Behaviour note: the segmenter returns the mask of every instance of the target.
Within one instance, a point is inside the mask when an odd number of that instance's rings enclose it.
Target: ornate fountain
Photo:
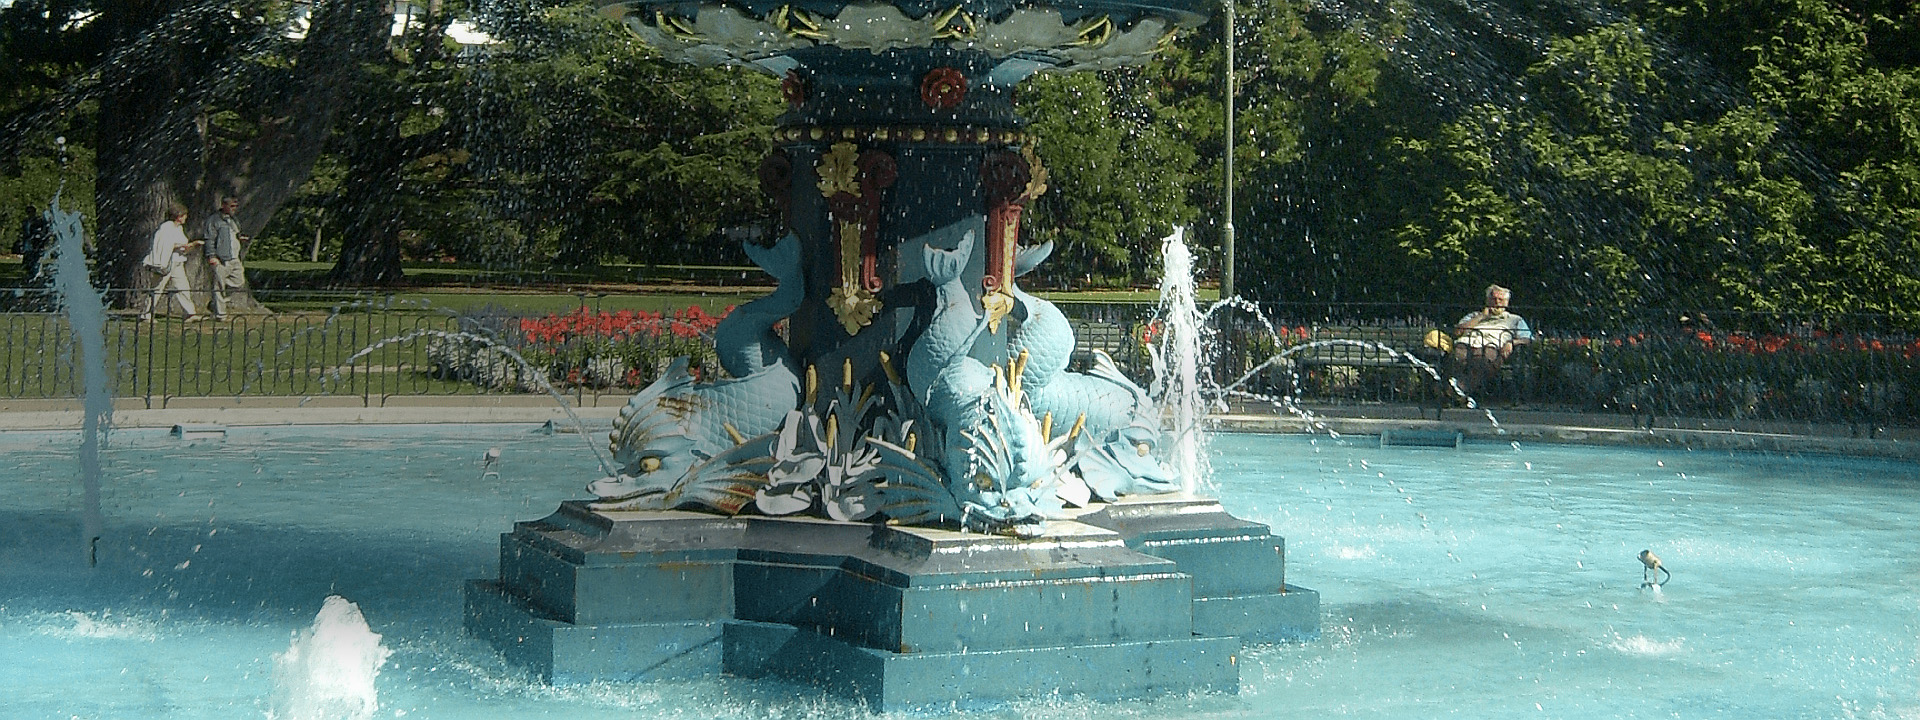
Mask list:
[[[1052,250],[1019,242],[1024,205],[1047,190],[1047,173],[1012,104],[1015,85],[1033,73],[1138,65],[1207,15],[1200,0],[1093,0],[1053,5],[982,0],[888,3],[634,0],[604,8],[672,60],[751,66],[782,77],[788,111],[757,174],[790,232],[771,246],[747,245],[748,256],[780,283],[774,293],[737,308],[714,333],[722,372],[677,364],[622,408],[609,441],[619,472],[590,484],[595,500],[570,503],[503,536],[500,578],[469,585],[467,627],[554,683],[723,674],[805,681],[886,709],[1058,693],[1120,698],[1164,691],[1236,691],[1241,643],[1318,634],[1318,594],[1284,583],[1284,543],[1262,525],[1231,517],[1213,500],[1187,495],[1159,457],[1160,415],[1151,397],[1098,352],[1084,372],[1072,372],[1073,328],[1056,307],[1019,289],[1017,279]]]

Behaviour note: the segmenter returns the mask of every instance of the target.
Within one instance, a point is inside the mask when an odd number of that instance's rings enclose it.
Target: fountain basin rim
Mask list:
[[[512,396],[468,401],[438,397],[420,399],[390,398],[385,406],[366,407],[359,397],[309,398],[265,396],[240,398],[171,398],[172,407],[148,409],[138,398],[116,400],[113,432],[155,431],[158,438],[177,424],[218,424],[233,430],[302,426],[343,426],[540,425],[549,420],[567,420],[549,398]],[[1517,420],[1506,412],[1500,433],[1485,422],[1425,421],[1462,430],[1470,443],[1508,442],[1592,445],[1645,445],[1907,459],[1920,460],[1920,434],[1894,428],[1892,438],[1872,439],[1846,437],[1838,427],[1834,436],[1729,427],[1632,429],[1595,423],[1608,417],[1561,417]],[[0,432],[71,432],[80,428],[84,412],[78,399],[16,400],[0,402]],[[1278,434],[1310,434],[1306,423],[1285,415],[1213,415],[1209,427],[1215,431]],[[1317,416],[1341,435],[1377,435],[1382,427],[1419,424],[1411,418],[1357,418]],[[591,431],[604,430],[626,398],[607,395],[606,404],[575,407]]]

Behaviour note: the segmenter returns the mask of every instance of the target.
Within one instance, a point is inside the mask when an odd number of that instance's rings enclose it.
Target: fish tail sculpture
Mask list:
[[[1067,372],[1075,344],[1072,326],[1062,312],[1050,302],[1026,293],[1016,285],[1011,287],[1020,323],[1009,339],[1009,353],[1028,355],[1020,380],[1033,414],[1084,425],[1082,451],[1075,453],[1077,468],[1093,494],[1108,501],[1121,495],[1159,493],[1177,489],[1178,481],[1152,454],[1160,435],[1151,395],[1124,375],[1106,353],[1096,350],[1088,373]],[[1051,243],[1022,249],[1015,260],[1015,275],[1026,275],[1051,253]]]
[[[927,246],[923,251],[926,278],[935,288],[934,311],[928,327],[912,348],[907,362],[906,383],[941,440],[933,459],[945,479],[944,486],[962,512],[962,526],[997,527],[1032,527],[1051,512],[1048,497],[1032,486],[1045,475],[1041,451],[1046,446],[1031,415],[1019,407],[1005,377],[969,354],[988,324],[976,310],[961,278],[974,246],[974,235],[968,232],[953,251]],[[889,463],[897,465],[919,456],[895,452]]]
[[[928,282],[935,287],[935,301],[929,325],[910,352],[906,365],[906,379],[916,398],[924,405],[930,404],[932,393],[939,389],[951,389],[956,381],[941,382],[942,377],[971,371],[963,361],[986,328],[986,324],[977,313],[961,279],[975,244],[974,234],[968,231],[960,240],[956,248],[947,251],[930,245],[923,247],[923,261]]]
[[[800,383],[788,351],[772,327],[799,307],[802,284],[798,237],[788,234],[769,249],[746,244],[748,256],[779,283],[774,292],[739,307],[715,328],[716,350],[730,379],[701,384],[689,374],[687,358],[678,358],[660,378],[634,395],[616,418],[609,442],[619,474],[591,483],[588,489],[600,498],[594,509],[659,509],[698,504],[728,513],[738,512],[765,481],[764,466],[770,466],[770,438],[800,399]]]
[[[1029,356],[1022,369],[1021,382],[1030,398],[1039,393],[1056,378],[1067,371],[1075,345],[1073,330],[1067,318],[1054,305],[1024,292],[1015,284],[1010,289],[1015,298],[1016,317],[1021,323],[1008,339],[1009,354],[1016,356],[1024,352]],[[1024,276],[1049,257],[1054,247],[1051,241],[1040,245],[1020,248],[1015,261],[1015,276]]]
[[[743,242],[743,248],[751,261],[777,279],[778,283],[774,292],[741,305],[720,322],[714,329],[716,351],[723,369],[733,377],[744,378],[772,366],[794,367],[786,345],[773,329],[776,323],[796,311],[804,300],[804,286],[799,276],[801,265],[800,242],[790,234],[769,247]]]

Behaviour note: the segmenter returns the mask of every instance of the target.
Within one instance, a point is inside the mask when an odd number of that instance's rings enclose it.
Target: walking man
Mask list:
[[[228,195],[221,200],[219,212],[208,218],[204,235],[209,244],[207,253],[212,277],[212,312],[216,320],[224,320],[228,317],[230,294],[240,292],[245,286],[244,268],[241,261],[245,246],[251,238],[241,235],[234,215],[239,205],[237,198]]]

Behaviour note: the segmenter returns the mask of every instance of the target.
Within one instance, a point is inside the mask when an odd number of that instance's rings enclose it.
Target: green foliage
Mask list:
[[[1292,95],[1309,101],[1339,87],[1358,88],[1359,101],[1248,111],[1299,114],[1304,151],[1275,171],[1274,195],[1251,210],[1268,244],[1254,249],[1258,294],[1272,300],[1331,299],[1468,303],[1487,281],[1520,287],[1520,304],[1618,308],[1657,307],[1787,312],[1865,311],[1891,314],[1906,327],[1920,327],[1920,213],[1920,52],[1885,45],[1915,38],[1913,8],[1898,3],[1807,0],[1638,0],[1635,17],[1606,24],[1565,22],[1567,5],[1503,3],[1517,17],[1564,29],[1523,53],[1463,34],[1479,46],[1450,48],[1461,58],[1491,58],[1491,65],[1440,66],[1387,57],[1370,84],[1315,83]],[[1429,11],[1413,4],[1414,14],[1382,12],[1338,28],[1311,28],[1293,36],[1302,48],[1331,47],[1347,36],[1390,37],[1394,22]],[[1497,88],[1475,103],[1453,103],[1442,91],[1469,81]]]
[[[580,264],[669,253],[702,261],[735,259],[723,243],[719,253],[698,249],[722,228],[766,218],[752,171],[770,145],[770,124],[780,108],[775,81],[746,71],[699,69],[665,63],[589,4],[510,3],[487,4],[481,23],[503,43],[448,58],[429,68],[402,57],[388,104],[374,112],[401,117],[395,135],[416,142],[394,182],[420,190],[402,196],[407,256],[452,257],[498,266],[544,261]]]
[[[1264,300],[1470,302],[1488,281],[1518,288],[1517,305],[1797,312],[1868,311],[1920,328],[1920,10],[1905,0],[1627,0],[1611,15],[1572,0],[1493,0],[1483,17],[1431,0],[1316,5],[1305,0],[1241,3],[1236,30],[1236,191],[1242,289]],[[397,279],[399,259],[449,257],[489,267],[673,257],[683,262],[739,263],[720,231],[769,224],[753,173],[781,107],[775,79],[739,69],[699,69],[665,63],[589,3],[542,0],[437,3],[378,55],[343,76],[355,88],[320,157],[251,249],[255,259],[305,259],[317,234],[325,257],[354,255],[347,279]],[[205,80],[171,101],[196,107],[195,198],[235,179],[222,174],[283,128],[274,110],[303,79],[301,45],[278,31],[294,4],[271,0],[212,6],[97,0],[16,0],[0,14],[0,228],[11,234],[28,207],[43,207],[60,177],[51,138],[73,141],[66,196],[84,211],[91,207],[104,68],[164,59]],[[1224,176],[1224,30],[1218,17],[1178,39],[1145,69],[1030,78],[1018,93],[1052,187],[1028,208],[1028,238],[1058,246],[1040,281],[1059,286],[1142,284],[1156,276],[1158,239],[1185,224],[1205,266],[1217,265]],[[452,47],[443,30],[456,16],[474,20],[501,43],[481,48]],[[128,42],[141,29],[195,22],[189,43]]]
[[[93,203],[92,170],[92,152],[84,147],[76,147],[71,153],[64,174],[56,155],[25,155],[15,159],[14,173],[0,174],[0,252],[17,252],[18,232],[27,216],[43,213],[58,192],[63,210],[90,209]],[[63,174],[68,181],[62,185]]]
[[[1030,205],[1027,236],[1034,242],[1055,242],[1054,258],[1041,271],[1057,286],[1126,284],[1139,279],[1157,277],[1157,243],[1177,225],[1190,221],[1194,213],[1185,196],[1197,158],[1194,149],[1171,130],[1165,116],[1151,110],[1144,79],[1135,70],[1102,74],[1038,75],[1021,86],[1022,112],[1031,119],[1033,132],[1039,137],[1038,153],[1049,172],[1050,191]]]

